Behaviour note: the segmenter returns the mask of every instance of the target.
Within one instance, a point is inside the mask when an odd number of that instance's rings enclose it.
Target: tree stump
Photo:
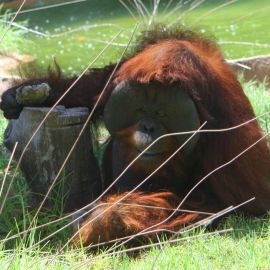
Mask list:
[[[30,188],[34,195],[33,197],[36,204],[40,202],[55,178],[60,168],[83,126],[89,113],[87,108],[73,108],[67,109],[62,106],[57,106],[50,114],[29,145],[21,161],[20,167],[25,176]],[[46,203],[46,207],[54,206],[57,200],[64,201],[64,207],[65,211],[70,211],[83,206],[88,203],[100,194],[101,190],[101,180],[97,161],[93,153],[89,124],[84,131],[70,157],[69,158]],[[18,141],[15,157],[18,160],[29,139],[49,110],[49,108],[43,108],[25,107],[18,119],[10,121],[4,135],[4,144],[11,152]]]

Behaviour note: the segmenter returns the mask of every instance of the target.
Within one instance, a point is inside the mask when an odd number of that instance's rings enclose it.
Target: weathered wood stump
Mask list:
[[[75,108],[67,109],[62,106],[57,106],[50,114],[29,145],[23,157],[20,167],[25,176],[34,195],[34,202],[37,203],[42,199],[58,172],[68,153],[82,128],[88,115],[88,108]],[[57,198],[65,202],[65,210],[68,211],[78,208],[88,203],[101,192],[101,181],[97,161],[94,156],[91,141],[90,130],[89,125],[84,131],[71,155],[68,160],[46,204],[47,207],[54,205]],[[23,150],[29,139],[50,108],[43,108],[25,107],[18,120],[11,120],[5,132],[4,139],[5,146],[11,151],[18,140],[18,146],[16,150],[15,157],[17,160],[21,155]]]

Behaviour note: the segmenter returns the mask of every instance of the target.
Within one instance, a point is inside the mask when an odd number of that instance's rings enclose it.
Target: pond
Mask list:
[[[35,31],[39,32],[39,36],[29,32],[28,37],[32,42],[23,49],[26,54],[30,54],[37,58],[42,66],[45,66],[55,58],[66,74],[77,73],[85,68],[116,34],[122,31],[110,47],[94,65],[101,66],[116,60],[124,49],[124,45],[128,42],[137,19],[142,23],[142,18],[133,18],[125,7],[117,0],[88,0],[88,1],[65,5],[44,10],[34,11],[19,15],[16,22],[28,20],[28,27]],[[160,1],[158,20],[168,24],[178,19],[186,25],[193,25],[201,31],[213,34],[219,42],[248,42],[246,43],[221,45],[227,58],[247,57],[262,54],[269,54],[270,48],[270,22],[269,18],[270,4],[268,0],[248,1],[226,1],[235,3],[224,5],[224,1],[206,1],[198,7],[194,7],[194,1],[186,1],[182,8],[177,9],[177,1],[173,1],[170,7],[166,12],[162,11],[169,1]],[[125,1],[134,15],[136,12],[130,1]],[[150,4],[145,6],[151,12],[153,8]],[[259,43],[262,45],[256,46],[248,43]],[[169,10],[174,12],[166,18]],[[148,3],[152,1],[143,1]]]

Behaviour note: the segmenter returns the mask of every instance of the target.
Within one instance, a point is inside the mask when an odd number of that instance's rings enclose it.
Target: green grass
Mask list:
[[[266,112],[270,112],[270,92],[265,85],[266,84],[260,84],[258,85],[254,82],[249,82],[244,84],[246,94],[252,102],[254,110],[256,115],[261,115],[265,113]],[[266,132],[270,132],[270,116],[269,114],[261,117],[259,120],[261,126]]]
[[[151,248],[134,255],[121,254],[106,258],[106,251],[101,251],[96,255],[80,250],[74,250],[69,246],[64,253],[58,254],[60,249],[71,234],[68,228],[45,243],[39,245],[34,248],[30,248],[33,244],[64,225],[67,221],[48,226],[41,230],[34,230],[23,241],[21,237],[0,245],[0,267],[6,269],[9,265],[11,269],[89,269],[89,265],[93,269],[150,269],[157,255],[156,269],[269,269],[270,256],[270,215],[260,219],[231,215],[224,220],[213,230],[201,228],[182,236],[187,237],[194,237],[185,241],[181,241],[175,245],[167,246],[158,256],[159,248]],[[20,173],[15,178],[12,193],[9,197],[0,219],[0,231],[1,239],[22,231],[28,227],[34,213],[28,205],[29,192],[24,179]],[[252,82],[244,83],[244,88],[252,104],[257,115],[270,111],[270,93],[263,84],[257,85]],[[48,211],[43,211],[39,216],[35,224],[44,224],[61,216],[61,207]],[[9,155],[2,146],[0,152],[0,177],[3,177],[3,172],[7,164]],[[266,115],[259,121],[264,130],[269,130],[270,116]],[[7,123],[4,119],[0,116],[0,141],[4,140],[2,135]],[[204,236],[205,233],[211,233],[233,227],[234,231],[216,235]],[[10,180],[14,170],[14,163],[7,179]],[[104,254],[104,258],[97,258]]]
[[[58,254],[48,248],[36,248],[28,250],[23,245],[19,245],[15,250],[0,250],[0,266],[5,269],[10,264],[11,269],[45,269],[85,269],[103,269],[126,269],[143,270],[152,269],[152,265],[157,257],[156,269],[241,269],[268,269],[269,265],[270,240],[269,233],[269,218],[265,220],[255,219],[246,219],[236,216],[227,218],[225,222],[219,227],[226,228],[234,227],[235,231],[231,233],[209,236],[205,237],[203,230],[195,232],[189,235],[196,238],[180,242],[176,245],[167,246],[159,255],[159,248],[152,248],[147,251],[143,251],[135,256],[126,254],[118,255],[116,254],[111,257],[106,257],[106,253],[100,253],[99,256],[104,255],[104,258],[98,258],[91,254],[86,254],[83,250],[75,251],[71,249],[62,254]]]
[[[96,24],[112,24],[112,26],[100,27],[92,29],[87,29],[67,34],[60,37],[46,38],[29,33],[27,37],[32,41],[32,45],[27,48],[23,47],[24,52],[35,56],[43,66],[52,63],[53,58],[57,59],[66,74],[76,73],[82,70],[100,51],[106,45],[102,42],[108,42],[121,28],[123,31],[115,42],[126,44],[129,39],[136,20],[130,16],[126,9],[120,4],[118,0],[92,0],[81,3],[40,11],[33,12],[19,15],[16,21],[18,22],[27,20],[29,28],[45,33],[56,34],[60,34],[69,30],[84,26]],[[232,4],[214,12],[198,21],[194,26],[201,30],[214,35],[218,41],[229,41],[254,42],[270,44],[270,22],[269,17],[270,5],[268,0],[240,0]],[[256,46],[232,45],[221,45],[223,51],[227,58],[235,58],[252,56],[260,54],[269,54],[269,47],[265,48]],[[180,22],[186,25],[190,26],[200,17],[219,5],[225,2],[220,0],[214,1],[206,0],[204,4],[188,13]],[[97,66],[102,66],[118,58],[124,47],[113,46],[94,64]],[[187,10],[191,6],[187,3],[184,7],[165,20],[162,11],[167,1],[161,1],[160,10],[157,21],[168,23],[172,22]],[[178,1],[174,0],[173,7]],[[141,18],[138,18],[139,22],[143,22]],[[150,1],[143,1],[147,3]]]

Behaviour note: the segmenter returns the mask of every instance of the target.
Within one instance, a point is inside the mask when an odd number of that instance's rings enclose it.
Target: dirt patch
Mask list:
[[[0,98],[3,93],[3,92],[9,88],[13,80],[18,79],[18,76],[14,75],[13,75],[15,70],[22,64],[30,62],[34,60],[33,56],[27,55],[22,55],[15,53],[4,53],[6,54],[1,53],[0,56]]]
[[[28,55],[21,55],[17,53],[1,53],[0,56],[0,75],[3,71],[5,73],[9,73],[13,70],[17,69],[19,65],[33,61],[34,59],[32,56]]]

